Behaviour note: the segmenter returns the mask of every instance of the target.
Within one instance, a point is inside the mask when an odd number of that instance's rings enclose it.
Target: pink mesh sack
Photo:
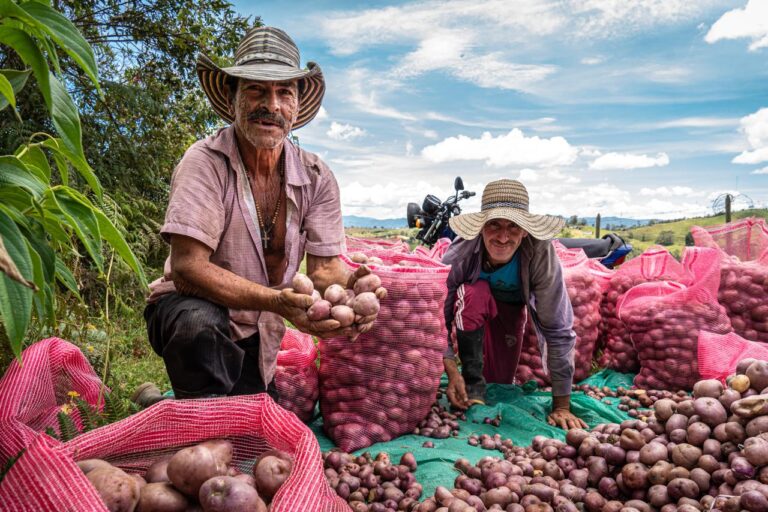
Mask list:
[[[640,367],[636,352],[630,340],[628,331],[617,315],[617,303],[626,292],[635,286],[643,283],[668,280],[690,285],[691,276],[675,258],[662,246],[651,246],[643,254],[626,262],[614,273],[607,286],[601,305],[600,347],[603,351],[598,363],[600,367],[613,369],[617,371],[635,373]]]
[[[407,243],[400,239],[390,239],[378,238],[370,239],[345,236],[346,252],[360,251],[364,252],[370,250],[386,250],[405,253],[410,252],[410,248]]]
[[[753,218],[705,229],[697,226],[692,227],[691,232],[697,246],[718,248],[724,252],[718,296],[719,302],[726,308],[735,332],[747,339],[768,343],[768,228],[764,219]]]
[[[318,371],[316,364],[317,350],[312,336],[291,328],[287,328],[277,356],[277,366],[275,376],[275,382],[279,395],[278,404],[288,410],[294,413],[304,422],[309,422],[313,417],[319,394]]]
[[[447,340],[443,309],[447,291],[446,282],[450,267],[435,261],[414,255],[372,250],[367,255],[382,258],[384,265],[367,265],[382,279],[382,284],[388,291],[387,297],[382,300],[378,318],[372,330],[352,341],[346,337],[320,340],[320,405],[325,433],[344,451],[351,451],[389,440],[412,431],[429,412],[434,400],[443,368],[442,359]],[[346,264],[354,271],[359,265],[342,256]]]
[[[99,397],[101,382],[86,358],[77,346],[58,338],[49,338],[34,343],[22,352],[21,363],[13,361],[0,381],[0,465],[10,458],[16,455],[48,427],[57,425],[57,413],[70,401],[69,392],[76,392],[83,401],[95,406]],[[79,429],[82,425],[78,413],[75,409],[72,416]]]
[[[768,361],[768,345],[758,342],[750,341],[733,332],[723,335],[702,331],[699,336],[698,345],[698,360],[699,372],[702,379],[717,379],[725,383],[726,377],[735,373],[738,362],[743,359],[750,358]]]
[[[562,265],[566,287],[574,312],[574,330],[576,337],[574,382],[578,382],[588,377],[591,370],[593,356],[599,333],[600,315],[600,305],[603,293],[613,273],[598,262],[587,257],[583,249],[567,249],[555,240],[556,252]],[[526,327],[526,333],[524,338],[520,361],[515,378],[515,382],[522,383],[535,379],[540,386],[550,385],[551,381],[539,349],[538,338],[532,321],[528,321]]]
[[[640,284],[624,294],[617,305],[617,314],[626,325],[640,362],[641,368],[634,380],[634,385],[647,389],[690,390],[699,378],[697,348],[700,331],[705,331],[718,334],[726,334],[733,331],[724,308],[716,302],[721,256],[715,249],[688,247],[683,256],[684,264],[692,273],[693,283],[689,285],[667,281]]]
[[[426,257],[437,261],[441,261],[445,253],[452,242],[451,239],[445,237],[437,240],[437,241],[432,248],[426,247],[421,245],[417,245],[412,252],[414,254]]]
[[[264,450],[275,449],[285,451],[293,457],[293,468],[289,477],[272,500],[270,511],[349,511],[348,505],[330,488],[325,478],[319,445],[312,432],[292,414],[280,407],[266,394],[223,398],[191,400],[166,400],[123,420],[80,435],[69,442],[26,453],[11,469],[13,486],[3,483],[0,493],[0,504],[20,504],[10,510],[60,511],[65,510],[105,510],[89,490],[90,485],[84,475],[73,470],[74,461],[95,458],[104,459],[129,473],[143,474],[153,462],[180,449],[210,439],[226,439],[232,442],[234,449],[233,465],[242,472],[251,472],[254,461]],[[64,469],[54,486],[42,485],[34,469],[53,464]],[[77,506],[70,506],[72,496],[79,496]]]

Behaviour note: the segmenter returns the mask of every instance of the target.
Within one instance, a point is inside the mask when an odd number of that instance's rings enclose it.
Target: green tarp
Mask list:
[[[374,456],[379,452],[388,452],[393,462],[397,463],[404,452],[413,452],[418,463],[416,478],[423,485],[425,497],[433,495],[436,486],[453,487],[453,482],[458,473],[453,468],[454,461],[461,457],[469,459],[473,464],[485,456],[501,456],[500,452],[486,450],[468,445],[467,440],[471,434],[500,434],[503,439],[511,439],[516,445],[527,446],[536,435],[564,439],[566,431],[550,426],[545,419],[551,408],[551,393],[538,391],[532,382],[522,386],[489,384],[487,394],[487,405],[475,405],[467,412],[467,421],[460,421],[459,437],[440,440],[414,435],[405,435],[386,443],[378,443],[353,453],[358,454],[368,451]],[[572,394],[572,410],[591,427],[608,422],[620,422],[630,417],[626,414],[615,407],[619,399],[608,399],[612,404],[606,404],[587,396],[580,391]],[[582,383],[615,389],[620,386],[630,388],[634,375],[602,370]],[[322,420],[318,417],[310,426],[318,438],[321,450],[326,451],[336,446],[322,432]],[[487,417],[494,418],[501,414],[502,422],[498,428],[482,422]],[[435,448],[422,448],[423,443],[429,440],[434,443]],[[444,375],[442,387],[448,384]],[[447,406],[447,401],[444,397],[443,405]]]

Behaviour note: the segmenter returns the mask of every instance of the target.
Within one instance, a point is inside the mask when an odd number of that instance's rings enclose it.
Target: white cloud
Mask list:
[[[575,161],[579,150],[572,146],[562,137],[556,137],[545,139],[536,136],[526,137],[521,130],[515,128],[507,134],[494,137],[488,132],[483,133],[481,138],[473,139],[463,135],[448,138],[434,145],[428,146],[422,150],[422,154],[427,160],[438,163],[451,161],[472,160],[484,161],[487,165],[495,167],[512,166],[522,166],[549,167],[559,165],[569,165]]]
[[[711,44],[724,39],[735,39],[748,38],[752,41],[748,48],[751,52],[768,46],[768,2],[764,0],[749,0],[746,6],[742,9],[738,8],[727,12],[713,24],[705,37],[705,41]]]
[[[601,64],[605,60],[601,57],[589,57],[587,58],[582,58],[580,62],[583,64],[592,66],[595,65]]]
[[[762,175],[763,174],[768,174],[768,166],[760,169],[757,169],[751,172],[750,174]]]
[[[657,124],[656,128],[708,128],[727,127],[737,125],[739,121],[737,118],[698,117],[686,117],[663,122]]]
[[[650,157],[646,155],[638,155],[626,153],[618,153],[612,152],[601,156],[589,164],[589,169],[600,170],[625,170],[641,168],[658,167],[662,167],[669,164],[669,159],[666,153],[659,153],[654,157]]]
[[[347,124],[343,124],[335,122],[332,122],[330,128],[326,133],[327,136],[335,140],[352,140],[363,136],[367,133],[363,129]]]
[[[317,114],[314,119],[316,121],[320,121],[328,118],[328,113],[326,109],[322,106],[321,106]]]
[[[528,168],[526,168],[521,170],[517,179],[521,182],[525,184],[531,183],[539,181],[540,176],[538,171]]]
[[[744,151],[732,160],[733,163],[746,164],[758,164],[762,162],[768,161],[768,108],[761,108],[760,110],[741,119],[741,132],[746,135],[748,144],[752,149],[752,151]]]
[[[675,186],[669,187],[664,186],[656,188],[643,188],[639,191],[641,196],[664,197],[687,196],[691,196],[696,194],[694,190],[689,187]]]
[[[410,121],[417,121],[416,117],[412,114],[382,105],[379,100],[379,94],[392,92],[400,88],[401,84],[397,81],[380,77],[381,75],[364,68],[353,68],[344,75],[343,82],[346,86],[344,93],[344,99],[363,113],[388,118]]]

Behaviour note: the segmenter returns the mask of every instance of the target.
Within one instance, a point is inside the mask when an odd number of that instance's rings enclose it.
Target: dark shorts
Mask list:
[[[194,398],[215,395],[237,395],[267,392],[277,401],[277,392],[273,381],[266,387],[259,371],[259,333],[238,341],[232,341],[229,326],[229,317],[227,308],[203,299],[171,293],[162,297],[145,308],[144,317],[146,321],[149,341],[154,351],[163,358],[176,398]]]

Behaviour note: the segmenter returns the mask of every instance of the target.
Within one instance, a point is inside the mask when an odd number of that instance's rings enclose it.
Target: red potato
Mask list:
[[[378,299],[373,292],[362,292],[355,296],[351,306],[354,312],[359,315],[366,316],[377,314],[380,309],[380,304]]]
[[[78,467],[82,470],[85,475],[92,471],[96,469],[103,468],[109,468],[114,467],[110,463],[101,459],[85,459],[77,462]]]
[[[304,274],[300,273],[296,273],[292,280],[292,287],[295,292],[301,294],[308,295],[312,295],[314,289],[314,285],[310,278]]]
[[[326,288],[323,297],[334,306],[339,305],[346,304],[348,297],[345,289],[341,286],[337,284],[332,284]]]
[[[137,511],[140,512],[187,512],[189,505],[189,500],[168,482],[156,482],[147,484],[141,490]]]
[[[188,496],[196,497],[201,485],[207,480],[216,476],[226,475],[228,469],[208,447],[198,445],[180,450],[170,460],[167,467],[167,473],[171,483],[179,490]]]
[[[358,295],[362,293],[369,292],[375,292],[382,284],[380,277],[375,274],[368,274],[356,280],[354,284],[354,293]]]
[[[316,321],[325,320],[331,318],[331,310],[333,306],[328,300],[320,299],[311,305],[307,311],[307,316],[309,320]]]
[[[147,470],[144,476],[145,480],[149,483],[153,483],[170,482],[167,472],[168,463],[171,458],[171,454],[154,462]]]
[[[226,476],[218,476],[207,480],[200,488],[198,497],[204,512],[266,512],[266,505],[255,488],[234,477]]]
[[[253,471],[256,489],[260,495],[268,501],[273,497],[288,478],[292,469],[293,463],[292,458],[286,453],[278,451],[269,451],[262,455],[254,466]]]
[[[349,327],[354,323],[355,319],[355,313],[351,307],[344,305],[336,305],[331,308],[331,317],[339,322],[341,327]]]
[[[133,512],[140,498],[140,486],[136,479],[135,479],[117,467],[102,467],[90,471],[86,476],[99,494],[107,508],[111,512]]]

